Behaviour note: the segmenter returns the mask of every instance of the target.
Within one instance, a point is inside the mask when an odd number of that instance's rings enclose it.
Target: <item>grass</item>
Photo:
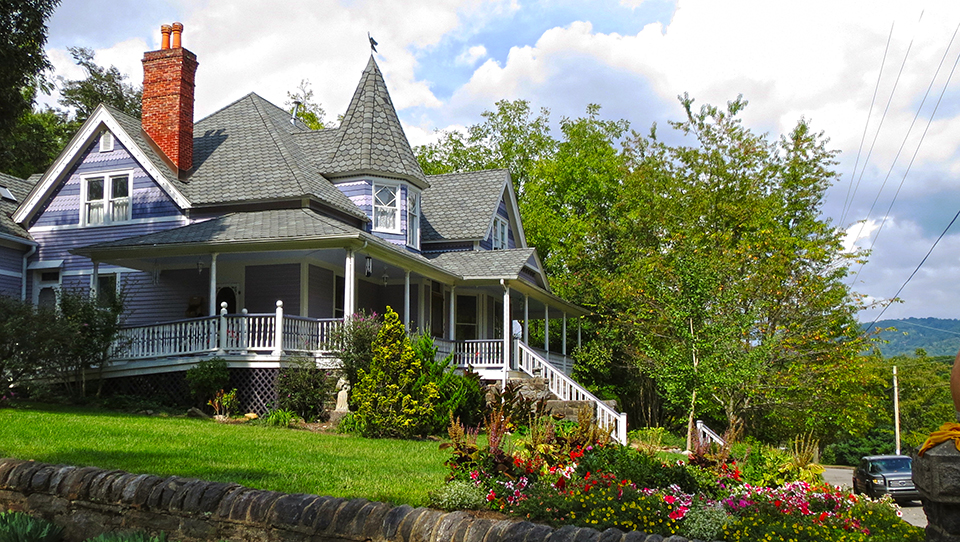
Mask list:
[[[198,419],[153,417],[112,412],[90,408],[40,404],[28,404],[0,410],[0,456],[59,464],[90,466],[166,476],[174,475],[223,482],[235,482],[249,487],[295,493],[306,493],[349,498],[358,497],[398,504],[424,505],[427,501],[427,492],[441,487],[447,471],[443,464],[449,454],[438,449],[438,442],[431,441],[372,440],[358,437],[315,433],[250,424],[228,425]]]

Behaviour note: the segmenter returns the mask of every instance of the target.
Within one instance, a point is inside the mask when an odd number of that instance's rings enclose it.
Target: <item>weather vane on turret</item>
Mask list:
[[[379,43],[373,38],[372,37],[368,31],[368,38],[372,52],[372,53],[376,53],[377,51],[376,47]]]

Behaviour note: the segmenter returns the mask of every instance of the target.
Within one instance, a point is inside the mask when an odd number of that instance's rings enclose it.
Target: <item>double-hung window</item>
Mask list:
[[[408,246],[419,249],[420,243],[420,194],[408,187],[407,192],[407,228],[406,233],[407,240],[406,242]]]
[[[83,225],[93,225],[108,224],[127,221],[131,220],[131,189],[132,175],[127,173],[85,177],[82,181],[84,201],[82,211]]]
[[[508,225],[506,221],[500,217],[496,217],[493,222],[492,241],[492,248],[496,250],[508,249]]]
[[[400,191],[399,186],[393,185],[374,184],[373,188],[374,194],[374,203],[373,207],[374,223],[374,230],[379,231],[398,233],[400,232],[400,209],[399,205],[400,201],[399,195]]]

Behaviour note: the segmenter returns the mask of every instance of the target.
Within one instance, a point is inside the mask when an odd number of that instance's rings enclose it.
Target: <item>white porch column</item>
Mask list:
[[[209,285],[209,315],[213,316],[217,314],[216,296],[217,292],[217,253],[212,253],[211,257]]]
[[[567,316],[565,312],[563,312],[562,327],[562,353],[565,358],[567,354]]]
[[[524,313],[523,336],[523,342],[529,346],[529,295],[524,294]]]
[[[426,333],[424,320],[425,314],[425,306],[427,302],[425,285],[426,281],[421,279],[418,285],[418,311],[417,328],[420,333]]]
[[[456,287],[451,285],[448,316],[448,339],[452,341],[455,340],[455,324],[456,320],[455,315],[456,305],[455,301],[456,297]]]
[[[403,321],[408,333],[411,331],[410,310],[410,271],[405,271],[404,282],[404,317]]]
[[[550,343],[549,312],[549,306],[544,302],[544,309],[545,313],[544,318],[544,325],[545,327],[544,332],[545,334],[544,339],[544,343],[545,357],[549,362],[550,352],[549,347]]]
[[[91,299],[97,300],[98,296],[99,280],[99,262],[93,260],[93,272],[91,276],[90,293]]]
[[[276,302],[274,349],[272,354],[278,357],[282,355],[283,351],[283,329],[284,325],[283,318],[283,303],[281,299]]]
[[[512,323],[511,319],[510,298],[510,286],[504,281],[503,306],[503,389],[505,389],[509,377],[509,373],[511,366]]]
[[[351,249],[346,249],[346,255],[344,273],[344,320],[348,322],[356,311],[355,302],[356,272],[355,274],[355,252]]]

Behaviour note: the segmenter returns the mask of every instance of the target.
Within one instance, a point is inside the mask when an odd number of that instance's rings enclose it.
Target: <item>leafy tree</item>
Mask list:
[[[23,89],[34,86],[42,76],[41,74],[51,66],[44,52],[47,35],[46,21],[53,13],[59,4],[59,0],[23,0],[15,2],[9,1],[0,3],[0,56],[3,60],[0,64],[0,134],[4,134],[14,126],[22,115],[30,110],[32,103],[29,95],[24,93]]]
[[[351,390],[355,389],[360,379],[360,371],[369,372],[374,356],[373,344],[378,335],[383,323],[381,317],[375,312],[368,314],[364,311],[360,311],[347,321],[332,332],[326,346],[340,361],[343,375],[347,380]],[[350,394],[350,410],[356,410],[355,392]]]
[[[419,146],[415,150],[422,169],[428,175],[498,168],[510,169],[517,193],[521,194],[538,161],[552,156],[557,142],[549,135],[549,110],[543,108],[535,118],[526,100],[501,100],[495,103],[496,110],[482,112],[484,122],[468,127],[465,132],[455,131],[443,131],[436,143]]]
[[[310,86],[309,80],[303,79],[294,92],[287,92],[287,100],[284,105],[289,108],[292,115],[295,111],[297,116],[310,130],[320,130],[328,127],[325,120],[326,113],[320,104],[313,102],[314,93]]]
[[[86,78],[78,80],[67,80],[62,77],[57,78],[62,86],[60,104],[73,109],[75,121],[79,124],[86,120],[100,103],[105,103],[132,117],[141,118],[142,88],[126,82],[127,77],[114,66],[107,68],[99,66],[94,60],[94,51],[83,47],[70,47],[68,49],[77,65],[83,68]]]
[[[39,110],[31,109],[21,115],[17,122],[6,135],[0,145],[0,171],[22,178],[26,178],[33,174],[45,171],[66,145],[79,126],[76,122],[70,121],[66,112],[46,107]],[[30,96],[29,100],[33,104],[36,90],[34,86],[23,91]]]
[[[107,298],[93,299],[87,290],[61,290],[58,295],[58,322],[64,342],[61,346],[63,355],[59,360],[54,360],[53,370],[71,395],[78,397],[86,397],[86,386],[90,371],[96,370],[98,377],[109,362],[110,353],[119,335],[122,324],[123,303],[122,296]],[[97,393],[98,397],[102,388],[102,378],[100,378]]]
[[[381,327],[373,344],[373,360],[368,370],[358,370],[359,381],[353,393],[358,406],[355,419],[361,433],[368,437],[385,437],[408,438],[429,433],[439,393],[435,382],[417,383],[423,371],[421,363],[415,353],[398,315],[389,306]]]

